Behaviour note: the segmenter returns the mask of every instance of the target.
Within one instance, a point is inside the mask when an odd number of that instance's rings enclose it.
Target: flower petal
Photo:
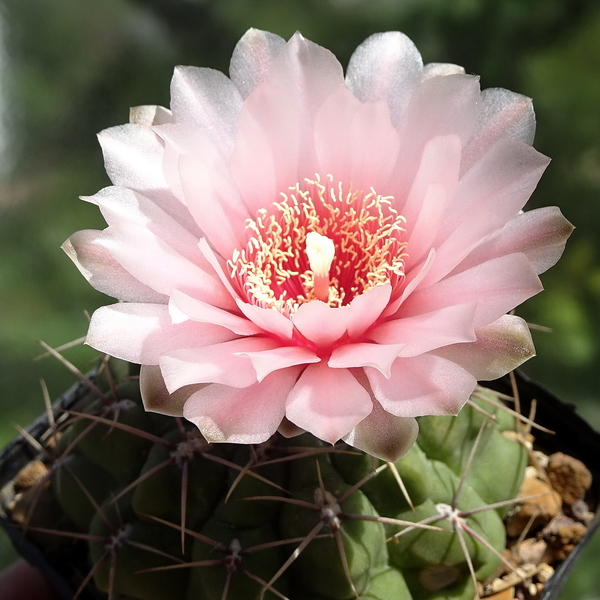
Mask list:
[[[136,363],[151,365],[157,365],[161,354],[178,348],[207,345],[232,339],[233,335],[229,330],[213,324],[198,323],[191,321],[179,324],[173,324],[169,316],[167,305],[161,304],[119,303],[97,309],[92,316],[86,342],[90,346],[113,356]]]
[[[448,204],[452,200],[458,185],[461,160],[461,145],[457,135],[434,137],[426,144],[416,176],[406,202],[399,209],[407,221],[406,225],[407,233],[406,238],[408,254],[405,268],[409,269],[420,261],[429,252],[443,222]]]
[[[234,249],[245,246],[244,229],[241,225],[248,217],[248,213],[241,203],[231,201],[232,196],[237,196],[236,192],[231,191],[233,187],[232,182],[225,176],[221,177],[221,172],[212,165],[192,156],[184,155],[179,158],[179,169],[185,201],[198,224],[214,248],[224,257],[230,257]]]
[[[477,302],[473,302],[465,304],[456,304],[433,311],[409,317],[405,317],[387,321],[378,326],[369,333],[369,337],[379,344],[402,344],[402,349],[397,356],[415,356],[448,345],[463,342],[473,342],[476,338],[473,325]]]
[[[572,224],[564,218],[560,210],[556,207],[546,207],[525,212],[510,220],[506,226],[488,238],[464,259],[454,273],[462,271],[496,257],[516,252],[525,254],[538,274],[543,273],[557,262],[563,252],[567,240],[574,228]]]
[[[184,404],[191,395],[198,390],[201,386],[188,386],[175,391],[174,393],[169,394],[159,367],[155,366],[143,365],[140,371],[140,390],[145,410],[171,416],[182,417]]]
[[[377,369],[386,377],[390,376],[391,365],[399,355],[403,347],[403,344],[387,345],[383,344],[363,343],[355,343],[353,344],[344,344],[334,349],[327,364],[332,368],[352,368],[369,366]]]
[[[245,355],[250,352],[257,352],[276,348],[279,344],[267,338],[246,337],[199,347],[177,349],[162,355],[159,363],[167,389],[171,393],[180,388],[191,384],[210,383],[216,383],[239,388],[247,387],[257,382],[257,375],[251,360]]]
[[[155,125],[159,125],[173,122],[173,117],[171,111],[161,106],[151,105],[142,105],[130,108],[129,122],[132,124],[142,125],[146,127],[151,127]]]
[[[396,462],[409,450],[416,440],[419,429],[416,419],[408,417],[397,417],[386,412],[377,401],[373,401],[373,411],[343,438],[346,443],[386,462]]]
[[[177,66],[171,84],[171,108],[175,122],[198,124],[226,153],[231,152],[237,128],[238,117],[243,101],[237,88],[232,81],[219,71],[205,68]]]
[[[285,414],[285,400],[296,380],[301,367],[293,367],[270,374],[262,381],[247,388],[235,388],[218,384],[209,385],[192,394],[185,404],[183,412],[184,417],[196,425],[208,442],[222,442],[252,444],[264,442],[275,433]]]
[[[206,269],[207,264],[202,255],[196,247],[199,230],[190,223],[189,213],[185,226],[169,214],[152,199],[146,197],[127,188],[114,186],[103,189],[93,196],[86,199],[98,206],[108,225],[120,226],[123,222],[127,222],[127,228],[136,227],[149,230],[178,253],[192,262],[199,263]]]
[[[315,300],[301,305],[291,318],[294,327],[307,339],[315,344],[318,348],[326,348],[330,346],[344,335],[348,326],[351,316],[351,312],[347,306],[336,308],[331,307],[325,303],[318,300]]]
[[[305,369],[288,396],[285,414],[290,421],[321,439],[333,444],[346,435],[372,411],[372,404],[369,393],[365,389],[347,369],[333,369],[322,363],[310,365]]]
[[[365,369],[375,397],[386,411],[399,417],[412,417],[426,415],[456,415],[468,399],[476,384],[476,378],[462,367],[450,360],[431,354],[424,354],[414,357],[397,359],[392,366],[391,376],[388,380],[377,370],[370,368]]]
[[[477,164],[462,177],[455,195],[446,212],[443,225],[433,243],[436,248],[436,261],[426,278],[427,283],[438,280],[457,266],[476,246],[518,214],[534,190],[542,174],[550,160],[527,145],[507,139],[501,139]]]
[[[346,85],[362,103],[384,100],[389,104],[393,123],[397,125],[408,104],[414,88],[421,80],[423,64],[420,54],[411,40],[405,35],[399,32],[387,32],[372,35],[357,47],[350,59],[347,70]]]
[[[392,292],[392,288],[390,284],[374,286],[372,289],[355,297],[348,306],[350,314],[347,330],[351,340],[358,340],[373,325],[380,316],[388,304]]]
[[[453,361],[462,366],[469,371],[479,380],[492,380],[498,378],[515,369],[527,360],[535,355],[535,351],[527,323],[519,317],[509,315],[505,315],[490,324],[480,328],[476,332],[477,338],[476,342],[457,344],[437,349],[434,354]]]
[[[471,137],[464,150],[463,167],[464,173],[485,154],[498,139],[505,137],[531,145],[533,141],[535,132],[535,117],[531,98],[500,88],[491,88],[482,91],[479,117]]]
[[[103,151],[106,171],[114,185],[126,187],[141,192],[156,189],[169,189],[162,173],[162,145],[158,137],[148,128],[141,125],[131,124],[126,124],[107,129],[98,134],[98,139]]]
[[[239,354],[250,359],[255,370],[258,381],[262,381],[269,374],[274,371],[284,369],[293,366],[320,362],[321,360],[315,353],[307,348],[299,346],[284,346],[276,345],[271,349],[256,351],[246,351]]]
[[[198,264],[183,257],[150,230],[140,226],[135,226],[123,220],[116,225],[108,227],[96,239],[96,243],[105,248],[116,261],[139,281],[161,294],[168,295],[175,288],[184,289],[214,305],[228,307],[235,306],[230,296],[226,291],[217,277],[211,272],[204,271]]]
[[[353,188],[367,193],[371,188],[382,194],[395,166],[400,143],[397,130],[391,124],[388,105],[384,101],[363,103],[356,99],[346,87],[341,85],[337,90],[331,93],[320,108],[315,118],[314,135],[319,172],[329,174],[337,181],[352,182]]]
[[[92,286],[99,291],[123,301],[132,302],[165,302],[167,297],[157,292],[139,281],[116,261],[112,256],[97,240],[103,232],[92,230],[82,230],[72,235],[61,247]]]
[[[465,68],[452,63],[426,63],[423,68],[422,80],[428,79],[432,77],[460,74],[465,74]]]
[[[306,134],[312,130],[315,113],[329,94],[343,84],[343,71],[337,59],[327,50],[305,39],[299,34],[295,34],[281,51],[273,62],[266,80],[255,88],[246,100],[240,114],[238,135],[230,163],[231,172],[251,215],[278,199],[279,194],[306,177],[314,177],[316,168],[312,136]]]
[[[512,254],[491,260],[467,270],[451,276],[429,287],[419,288],[410,295],[402,305],[397,314],[404,318],[418,314],[424,314],[450,305],[477,303],[474,321],[475,329],[487,325],[543,289],[541,283],[525,254]]]
[[[479,80],[473,76],[457,74],[427,79],[419,84],[412,95],[399,128],[400,138],[402,142],[397,165],[398,180],[394,194],[397,199],[407,197],[412,181],[419,166],[424,148],[430,140],[439,136],[458,135],[463,146],[470,136],[477,117],[477,106],[480,100]]]
[[[279,36],[269,32],[251,28],[240,39],[234,49],[230,64],[230,75],[232,80],[236,85],[244,99],[255,89],[258,84],[266,78],[274,60],[286,44],[285,40]]]
[[[226,328],[238,335],[254,335],[264,333],[260,328],[246,318],[236,315],[188,295],[178,290],[173,290],[171,294],[171,299],[170,303],[190,319],[197,322],[204,323],[213,323]]]
[[[289,318],[278,311],[272,309],[264,308],[237,300],[237,305],[241,312],[251,321],[263,330],[273,334],[284,340],[291,340],[293,336],[293,325]]]

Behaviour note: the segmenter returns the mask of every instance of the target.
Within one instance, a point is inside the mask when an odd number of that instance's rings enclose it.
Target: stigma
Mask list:
[[[313,292],[317,299],[328,303],[330,288],[329,272],[335,253],[335,246],[333,241],[329,238],[315,231],[307,232],[306,239],[306,252],[308,259],[311,272],[312,271],[314,280],[313,285]]]

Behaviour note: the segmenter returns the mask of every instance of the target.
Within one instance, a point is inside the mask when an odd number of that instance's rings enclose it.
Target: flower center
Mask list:
[[[239,291],[249,302],[263,307],[274,308],[289,316],[302,304],[314,300],[320,300],[333,307],[340,307],[376,286],[390,283],[395,287],[404,277],[404,219],[393,207],[391,197],[380,196],[372,189],[366,193],[345,187],[341,182],[335,184],[331,175],[323,183],[317,175],[314,180],[308,179],[289,188],[288,193],[281,193],[281,201],[273,203],[270,209],[261,209],[254,220],[250,219],[246,222],[247,242],[245,249],[235,251],[228,263],[232,278]]]

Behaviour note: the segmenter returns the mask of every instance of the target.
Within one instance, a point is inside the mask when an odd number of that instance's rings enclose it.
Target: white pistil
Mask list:
[[[316,232],[312,231],[306,234],[306,251],[310,267],[314,277],[314,287],[313,292],[316,298],[324,302],[328,302],[330,285],[329,272],[335,253],[335,247],[334,243],[331,239]]]

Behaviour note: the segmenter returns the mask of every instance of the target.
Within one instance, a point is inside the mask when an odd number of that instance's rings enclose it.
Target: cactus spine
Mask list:
[[[48,470],[33,505],[53,504],[60,508],[60,531],[55,532],[54,543],[87,549],[87,561],[77,566],[90,574],[78,584],[91,582],[111,598],[127,600],[246,600],[287,598],[291,600],[470,600],[479,593],[476,587],[497,571],[506,542],[503,519],[520,487],[527,462],[527,450],[513,433],[519,426],[492,392],[480,390],[458,417],[421,417],[418,442],[395,464],[382,462],[341,443],[333,448],[307,434],[288,439],[278,435],[258,446],[208,445],[191,424],[178,419],[145,413],[142,409],[135,375],[126,364],[110,359],[96,377],[97,390],[88,392],[54,428],[48,446]],[[46,524],[27,522],[31,535],[46,535],[56,529],[56,522]]]

